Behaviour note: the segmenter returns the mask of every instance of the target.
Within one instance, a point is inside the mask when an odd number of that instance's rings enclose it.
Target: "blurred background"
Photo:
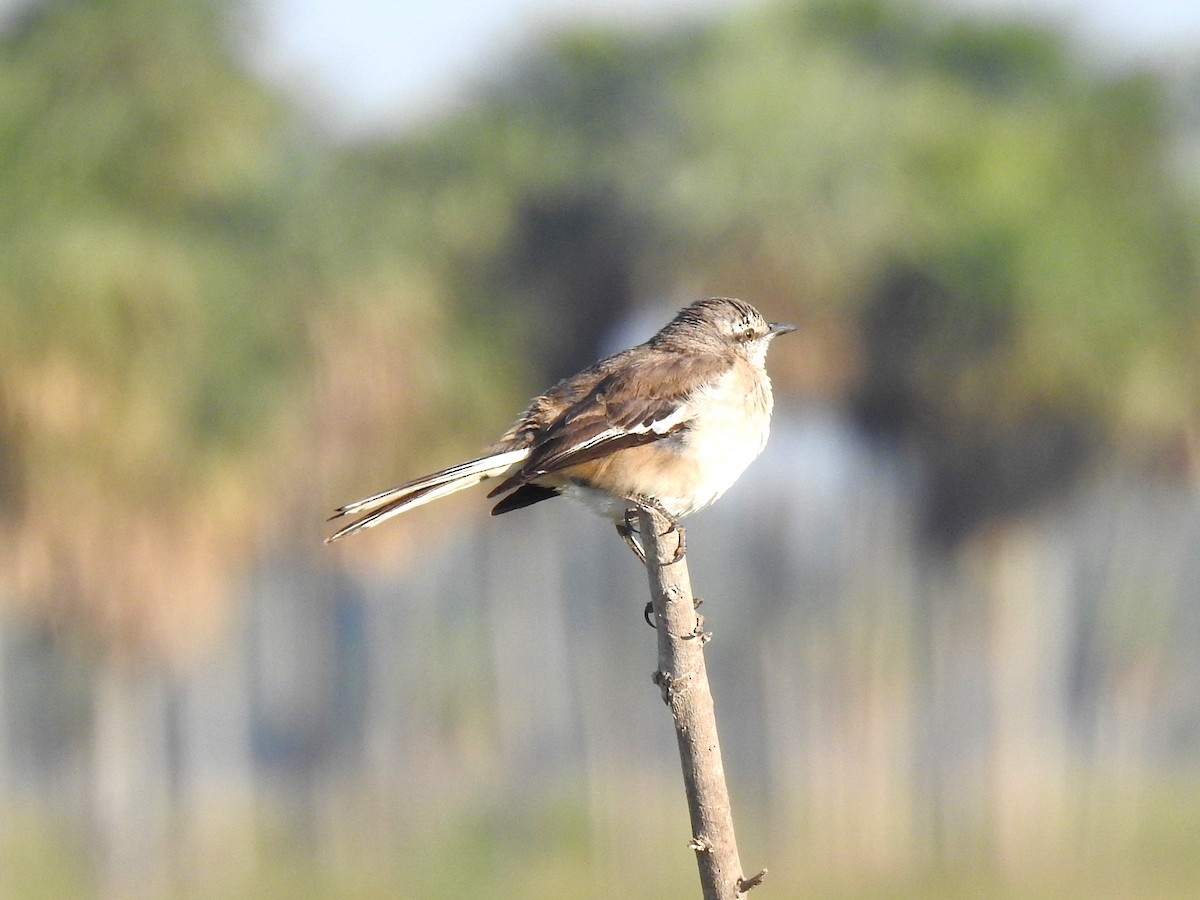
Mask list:
[[[717,507],[689,521],[689,564],[714,639],[707,653],[746,869],[771,868],[763,897],[1193,897],[1200,891],[1200,10],[1191,4],[865,0],[562,2],[333,3],[319,0],[8,0],[0,15],[0,897],[693,897],[697,884],[672,729],[652,681],[654,637],[642,622],[645,576],[606,523],[563,501],[492,520],[479,492],[459,495],[332,548],[321,544],[332,507],[473,454],[501,431],[531,395],[607,351],[648,336],[679,307],[703,295],[736,295],[801,328],[772,350],[778,409],[769,450]]]

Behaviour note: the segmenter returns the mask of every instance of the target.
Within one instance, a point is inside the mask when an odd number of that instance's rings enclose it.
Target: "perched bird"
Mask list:
[[[491,511],[496,516],[560,495],[577,498],[614,522],[619,534],[644,563],[644,551],[634,538],[637,509],[649,506],[665,514],[683,539],[676,520],[706,507],[720,497],[764,449],[774,400],[764,362],[772,338],[795,329],[791,324],[768,323],[754,307],[734,298],[708,298],[690,304],[648,341],[604,359],[537,396],[504,435],[482,455],[339,508],[331,518],[362,515],[326,539],[331,542],[377,524],[400,513],[490,479],[501,479],[488,496],[505,495]]]

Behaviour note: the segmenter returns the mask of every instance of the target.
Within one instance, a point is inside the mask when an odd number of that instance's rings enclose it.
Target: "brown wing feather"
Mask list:
[[[651,430],[652,424],[672,417],[698,385],[714,380],[729,364],[721,356],[682,356],[668,353],[646,353],[643,347],[640,360],[622,359],[627,353],[606,360],[576,378],[590,376],[582,383],[562,382],[532,405],[513,432],[525,425],[533,447],[524,465],[489,493],[493,497],[545,475],[628,448],[658,441],[688,425],[686,421],[677,422],[668,432]],[[534,420],[552,410],[558,413],[543,425]]]

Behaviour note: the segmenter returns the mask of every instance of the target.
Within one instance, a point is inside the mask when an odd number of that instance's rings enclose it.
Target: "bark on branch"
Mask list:
[[[658,666],[653,678],[672,714],[679,748],[692,829],[691,849],[695,850],[704,900],[733,900],[761,882],[765,870],[748,879],[744,878],[737,848],[730,803],[718,738],[713,702],[705,667],[703,646],[708,639],[696,610],[685,558],[675,559],[682,540],[682,530],[673,530],[668,519],[657,510],[639,510],[641,537],[646,554],[654,624],[657,628]]]

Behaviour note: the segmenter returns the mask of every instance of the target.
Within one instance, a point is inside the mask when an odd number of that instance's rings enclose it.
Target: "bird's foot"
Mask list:
[[[616,530],[624,542],[643,565],[647,564],[646,553],[635,537],[639,532],[636,526],[637,520],[636,510],[630,509],[625,512],[624,522],[616,523]]]
[[[639,496],[632,498],[632,502],[639,508],[656,511],[668,520],[668,529],[658,536],[662,537],[674,533],[677,537],[677,547],[668,565],[677,563],[683,559],[686,554],[686,537],[684,528],[658,499]],[[636,509],[627,509],[625,519],[627,524],[631,521],[631,517],[636,520]],[[641,557],[645,561],[644,552]]]

